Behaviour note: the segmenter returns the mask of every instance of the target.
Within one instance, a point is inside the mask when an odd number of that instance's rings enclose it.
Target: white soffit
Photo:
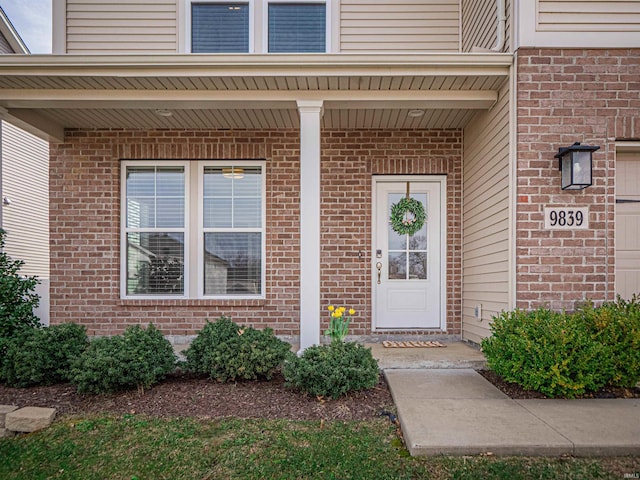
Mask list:
[[[297,100],[323,100],[325,107],[324,128],[462,128],[478,109],[489,109],[497,100],[497,90],[508,78],[512,57],[506,54],[421,55],[220,55],[103,56],[45,55],[18,56],[0,65],[0,106],[8,110],[8,116],[37,121],[41,128],[49,123],[49,136],[63,128],[298,128]],[[407,116],[408,109],[425,109],[424,117],[412,118]],[[174,114],[170,117],[157,117],[155,109],[169,109]]]

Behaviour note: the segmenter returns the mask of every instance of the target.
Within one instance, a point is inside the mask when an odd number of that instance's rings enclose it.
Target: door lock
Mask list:
[[[378,285],[381,284],[381,272],[382,264],[381,262],[377,262],[376,264],[377,272],[377,283]]]

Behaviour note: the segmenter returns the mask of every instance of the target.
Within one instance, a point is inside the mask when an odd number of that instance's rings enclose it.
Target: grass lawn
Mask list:
[[[626,458],[530,458],[462,457],[410,458],[396,434],[394,426],[385,420],[362,422],[331,422],[325,423],[276,420],[258,420],[160,419],[131,415],[120,417],[63,418],[44,431],[18,437],[0,440],[0,478],[4,480],[15,479],[155,479],[368,479],[573,479],[626,478],[635,478],[640,469],[640,457]]]

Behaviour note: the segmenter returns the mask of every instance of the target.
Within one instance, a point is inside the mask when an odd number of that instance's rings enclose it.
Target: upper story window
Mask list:
[[[252,0],[238,1],[206,0],[188,0],[189,26],[191,33],[191,53],[269,53],[327,52],[328,25],[327,0]]]
[[[191,53],[244,53],[249,52],[249,5],[245,3],[192,3],[191,18],[192,23],[191,28],[192,35],[191,40]]]
[[[326,52],[326,7],[324,3],[282,3],[270,2],[268,6],[268,51],[276,53],[281,52]]]

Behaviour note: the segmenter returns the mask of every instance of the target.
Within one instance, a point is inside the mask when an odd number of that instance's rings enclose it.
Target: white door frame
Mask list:
[[[447,213],[447,175],[372,175],[372,212],[371,235],[371,261],[370,266],[371,290],[372,332],[390,332],[389,328],[377,329],[376,292],[376,285],[375,280],[377,259],[375,250],[377,225],[377,189],[377,183],[427,182],[440,184],[440,212],[441,218],[440,241],[441,248],[440,257],[440,280],[441,284],[440,295],[440,322],[439,331],[446,332],[447,304],[447,295],[448,291],[447,276],[447,226],[448,222]],[[416,329],[412,328],[403,328],[403,330],[433,331],[433,328]]]

